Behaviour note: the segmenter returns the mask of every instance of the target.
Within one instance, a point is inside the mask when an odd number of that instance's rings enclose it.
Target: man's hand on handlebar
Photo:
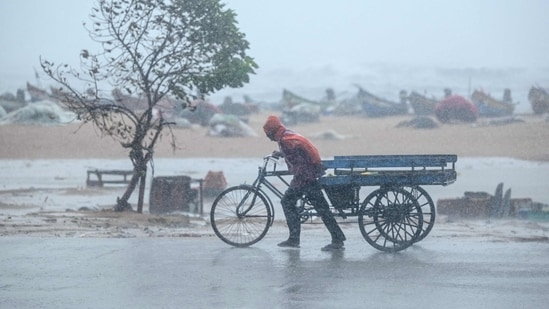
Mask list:
[[[271,155],[273,158],[278,159],[284,157],[283,153],[279,151],[273,151]]]

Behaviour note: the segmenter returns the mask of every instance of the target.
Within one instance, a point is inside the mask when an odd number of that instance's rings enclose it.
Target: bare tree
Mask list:
[[[153,158],[155,145],[167,127],[175,151],[175,139],[169,122],[164,117],[159,103],[167,101],[171,104],[180,104],[182,108],[191,108],[197,93],[204,95],[226,87],[241,87],[258,66],[246,53],[249,44],[237,27],[236,14],[217,0],[97,0],[90,15],[91,23],[84,25],[92,39],[101,45],[100,52],[93,54],[87,50],[81,50],[79,71],[64,64],[58,65],[41,58],[41,65],[46,74],[59,84],[55,92],[59,99],[85,123],[93,123],[103,135],[111,136],[127,149],[133,166],[133,176],[123,196],[117,199],[116,210],[132,209],[128,201],[139,182],[138,212],[142,212],[147,166]],[[142,104],[132,104],[120,98],[125,96],[137,97]],[[114,98],[102,89],[106,86],[120,90]]]

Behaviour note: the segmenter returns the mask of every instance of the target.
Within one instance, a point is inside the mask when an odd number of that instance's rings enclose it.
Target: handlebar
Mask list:
[[[276,151],[273,151],[273,153],[266,155],[262,158],[265,160],[271,160],[275,161],[281,158],[282,158],[282,154]]]
[[[271,172],[276,172],[277,170],[277,166],[280,162],[279,159],[283,157],[276,154],[278,154],[275,150],[273,153],[266,155],[263,157],[264,163],[260,168],[260,171],[263,171],[264,174],[267,170],[267,166],[269,165],[269,161],[273,163]]]

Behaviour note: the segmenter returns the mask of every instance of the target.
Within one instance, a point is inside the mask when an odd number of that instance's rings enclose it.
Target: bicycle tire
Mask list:
[[[268,199],[258,190],[252,186],[242,185],[229,188],[225,190],[217,196],[212,205],[210,213],[210,222],[215,233],[223,242],[236,247],[246,247],[254,244],[261,240],[266,234],[272,223],[273,215]]]

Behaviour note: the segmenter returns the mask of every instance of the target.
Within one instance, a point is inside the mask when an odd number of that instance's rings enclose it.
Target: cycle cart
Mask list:
[[[457,174],[455,169],[456,155],[363,155],[359,156],[336,156],[331,160],[322,160],[327,173],[319,179],[334,215],[342,218],[357,217],[359,228],[365,240],[376,249],[388,252],[400,251],[425,238],[433,228],[436,214],[435,206],[430,196],[422,186],[431,185],[448,185],[456,180]],[[284,192],[275,186],[268,178],[277,177],[286,187],[290,184],[284,177],[290,175],[287,170],[278,170],[277,160],[270,155],[265,157],[263,165],[259,167],[258,175],[252,184],[244,184],[228,188],[218,195],[211,206],[210,218],[212,227],[216,235],[227,244],[238,247],[246,247],[258,242],[264,237],[274,221],[274,207],[267,190],[280,199]],[[300,209],[301,221],[306,222],[317,214],[305,196],[296,206]],[[362,200],[363,191],[370,191]]]

